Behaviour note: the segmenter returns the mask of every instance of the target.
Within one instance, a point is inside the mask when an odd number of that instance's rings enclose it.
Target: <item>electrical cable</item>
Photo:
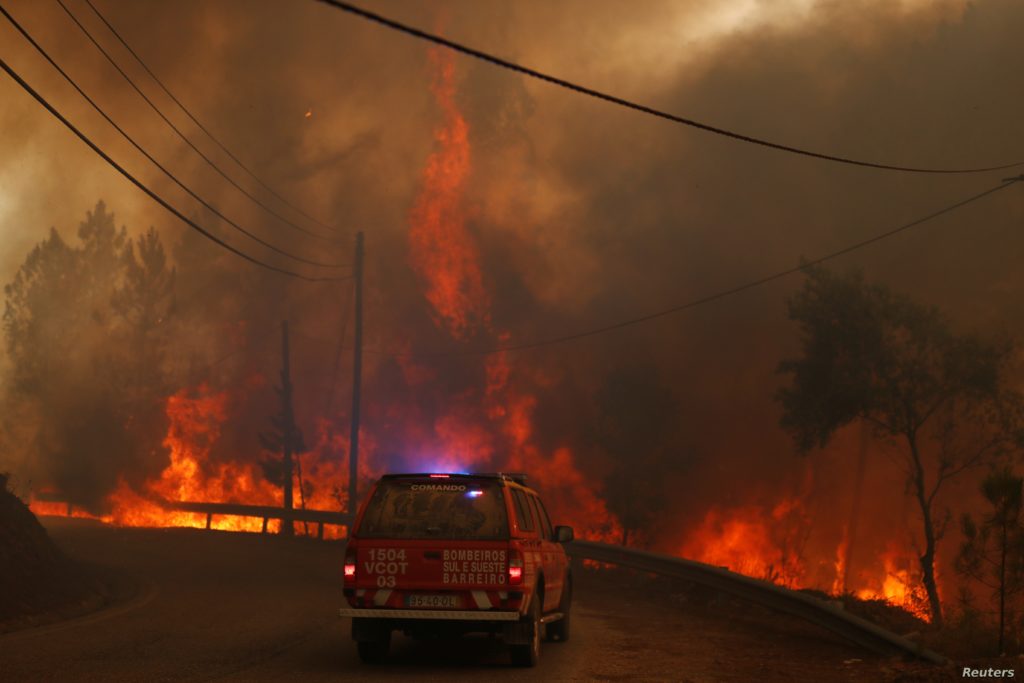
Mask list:
[[[389,354],[393,357],[438,358],[464,356],[482,356],[500,353],[526,350],[558,344],[598,335],[671,315],[751,289],[799,272],[885,239],[974,202],[1024,180],[1024,174],[1017,177],[1004,179],[1002,184],[974,195],[895,228],[868,238],[838,250],[802,263],[798,266],[790,268],[666,309],[595,328],[562,336],[484,349],[473,349],[449,352]]]
[[[990,172],[1024,165],[1024,161],[979,168],[927,168],[887,164],[834,155],[778,143],[744,134],[669,113],[540,72],[482,51],[382,16],[340,0],[316,0],[322,3],[402,33],[433,43],[474,58],[574,92],[663,119],[729,138],[785,152],[842,164],[892,171],[932,174],[964,174]]]
[[[246,190],[219,167],[185,136],[136,84],[70,10],[65,4],[63,0],[55,0],[70,18],[107,60],[167,125],[197,154],[215,171],[246,197],[283,223],[312,237],[332,243],[341,244],[339,240],[304,228],[291,221],[268,206]]]
[[[281,249],[257,236],[226,216],[218,209],[187,186],[150,154],[133,138],[114,121],[50,56],[6,9],[0,3],[0,12],[65,79],[91,106],[133,146],[178,186],[209,210],[237,230],[262,245],[279,254],[310,265],[331,268],[345,268],[350,266],[343,264],[329,263],[305,258]]]
[[[133,184],[168,211],[192,228],[223,248],[254,264],[275,272],[308,281],[340,281],[349,279],[353,276],[337,277],[312,277],[267,263],[252,256],[224,241],[190,219],[144,184],[113,159],[57,110],[39,93],[19,75],[0,56],[0,68],[6,73],[52,115],[56,118],[99,156]]]
[[[310,215],[289,201],[277,192],[258,176],[245,164],[202,123],[196,117],[170,90],[98,9],[91,0],[84,0],[96,15],[153,80],[176,105],[186,114],[188,118],[236,164],[270,194],[298,214],[318,225],[329,230],[338,231],[338,228],[325,223]]]

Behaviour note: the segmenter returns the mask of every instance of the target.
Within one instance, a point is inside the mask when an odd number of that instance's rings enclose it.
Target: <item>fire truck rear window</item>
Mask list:
[[[383,481],[369,502],[358,532],[363,538],[501,540],[509,537],[507,516],[501,487],[494,482],[450,482],[435,480]]]

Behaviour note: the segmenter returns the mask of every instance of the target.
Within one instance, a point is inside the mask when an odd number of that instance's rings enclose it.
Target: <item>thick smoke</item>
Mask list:
[[[456,57],[456,101],[468,124],[472,166],[463,198],[466,226],[479,251],[493,326],[513,343],[574,332],[686,302],[864,239],[997,183],[1012,172],[975,176],[921,176],[830,165],[707,135]],[[899,164],[963,167],[1024,159],[1014,133],[1024,111],[1019,72],[1024,6],[1014,0],[926,3],[794,1],[723,12],[720,3],[517,3],[383,4],[375,9],[569,79],[737,131],[831,153]],[[378,468],[409,466],[437,441],[436,424],[450,406],[486,386],[487,365],[476,357],[407,362],[387,354],[473,348],[498,342],[491,333],[454,341],[436,322],[409,255],[408,222],[439,121],[426,45],[312,3],[194,3],[98,5],[166,83],[264,179],[350,239],[356,229],[367,233],[365,422]],[[659,466],[668,513],[651,522],[648,541],[672,550],[713,507],[774,506],[782,498],[801,497],[814,524],[806,548],[829,560],[841,535],[853,477],[857,435],[845,435],[827,452],[800,459],[778,424],[776,363],[796,351],[796,327],[785,319],[784,299],[800,282],[793,277],[675,316],[581,341],[509,355],[512,387],[535,397],[533,439],[545,454],[569,447],[584,475],[602,485],[618,458],[595,440],[598,398],[618,371],[659,377],[672,392],[678,422]],[[4,162],[0,167],[0,275],[7,281],[52,224],[67,237],[100,196],[136,234],[155,224],[179,267],[179,327],[168,369],[185,387],[205,382],[231,393],[230,421],[215,457],[258,456],[257,434],[274,408],[280,319],[292,320],[298,415],[307,435],[327,416],[345,433],[348,351],[330,415],[326,413],[341,319],[351,306],[347,285],[313,285],[266,274],[194,237],[113,173],[9,81],[0,86]],[[944,310],[963,330],[1021,332],[1020,224],[1024,206],[1016,188],[836,261]],[[239,222],[302,254],[350,260],[351,247],[321,243],[274,221],[234,192],[164,128],[59,11],[48,4],[16,3],[11,12],[148,148]],[[0,29],[5,59],[157,190],[237,244],[278,264],[280,260],[218,224],[136,157],[7,26]],[[879,452],[866,471],[871,505],[861,532],[883,544],[912,512],[900,506],[900,475]],[[71,6],[108,45],[115,45],[83,3]],[[16,446],[2,455],[15,466],[35,456]],[[65,462],[47,462],[32,471],[68,475]],[[507,436],[490,436],[495,449],[506,447]]]

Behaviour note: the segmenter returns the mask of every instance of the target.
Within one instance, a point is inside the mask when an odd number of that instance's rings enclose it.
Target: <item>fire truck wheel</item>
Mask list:
[[[390,647],[390,633],[388,636],[382,640],[366,641],[357,641],[357,648],[360,659],[363,663],[376,664],[383,662],[387,658]]]
[[[565,642],[569,640],[570,635],[572,587],[571,579],[567,576],[560,600],[559,609],[563,616],[560,620],[547,624],[546,629],[546,635],[548,640],[560,642]]]
[[[535,592],[532,597],[528,615],[526,617],[530,625],[531,636],[529,642],[525,644],[510,645],[511,660],[513,665],[521,667],[535,667],[539,660],[542,624],[541,623],[541,596]]]

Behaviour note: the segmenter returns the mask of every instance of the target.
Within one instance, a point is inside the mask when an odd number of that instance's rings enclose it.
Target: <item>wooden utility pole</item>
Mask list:
[[[288,321],[284,320],[282,324],[282,348],[283,358],[281,378],[282,383],[283,433],[282,443],[284,480],[283,484],[284,498],[284,509],[289,510],[293,509],[293,451],[295,431],[294,413],[292,399],[292,386],[290,378],[290,361]],[[294,532],[293,521],[284,518],[281,524],[281,534],[291,536]]]
[[[354,289],[355,287],[353,378],[349,458],[348,512],[353,522],[358,508],[358,457],[360,414],[361,374],[362,318],[363,251],[363,234],[360,230],[356,236],[354,268]]]

